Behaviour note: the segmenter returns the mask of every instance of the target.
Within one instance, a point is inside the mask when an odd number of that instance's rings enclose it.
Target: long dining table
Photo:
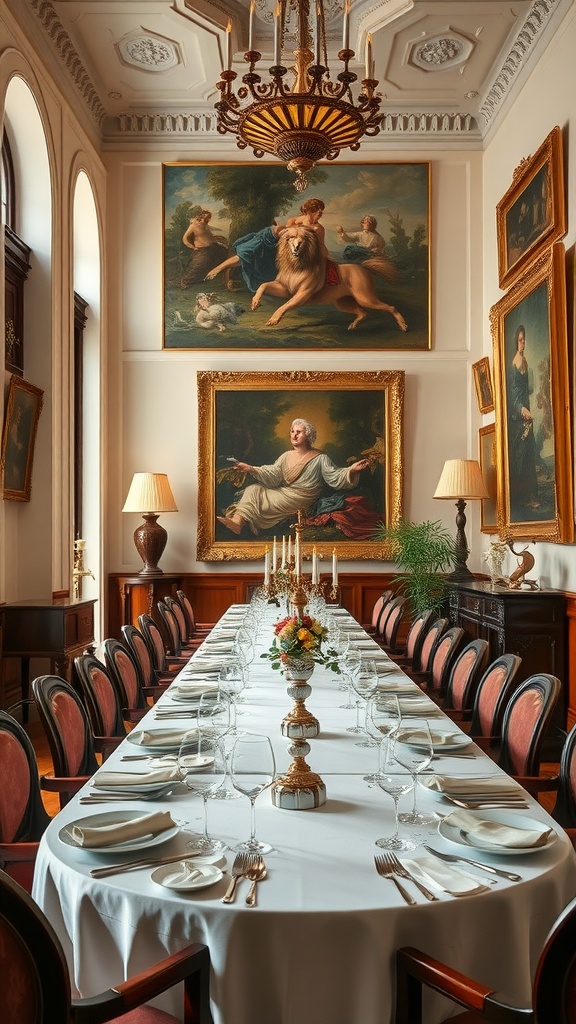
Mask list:
[[[434,824],[406,827],[417,845],[412,862],[425,853],[423,844],[519,874],[518,882],[461,864],[463,895],[449,895],[439,884],[434,902],[426,900],[409,880],[404,883],[417,903],[407,906],[395,885],[374,870],[375,839],[393,831],[392,797],[363,778],[377,768],[377,750],[349,730],[356,718],[337,675],[318,664],[311,679],[312,693],[305,704],[321,723],[318,737],[310,740],[309,765],[325,782],[327,798],[322,806],[304,811],[275,807],[268,790],[256,799],[257,836],[271,844],[274,851],[266,856],[267,878],[259,883],[256,907],[245,906],[248,882],[242,879],[234,904],[221,903],[230,880],[234,846],[250,834],[250,806],[247,798],[208,801],[208,831],[226,842],[221,879],[209,887],[180,893],[153,881],[154,865],[93,879],[91,869],[127,862],[135,855],[81,849],[63,839],[73,822],[110,810],[168,810],[181,827],[164,843],[146,852],[150,857],[186,853],[187,827],[199,831],[203,802],[178,784],[169,795],[146,803],[129,798],[93,807],[81,802],[95,787],[89,783],[51,822],[40,844],[32,893],[58,934],[68,960],[76,995],[91,996],[193,941],[207,943],[212,961],[211,997],[215,1024],[386,1024],[393,1016],[395,950],[413,944],[505,993],[511,1000],[529,1004],[534,967],[548,932],[560,912],[576,894],[576,855],[564,832],[537,802],[524,793],[527,809],[507,811],[511,818],[526,816],[553,830],[555,841],[536,851],[496,853],[464,848],[437,831],[455,807],[431,789],[418,786],[418,806],[434,815]],[[289,740],[281,734],[280,722],[292,706],[283,676],[260,656],[270,645],[278,608],[261,610],[255,657],[250,666],[249,684],[238,707],[238,729],[270,736],[280,774],[290,765]],[[245,606],[232,606],[177,679],[132,732],[189,728],[194,713],[172,699],[173,687],[204,663],[207,672],[215,670],[242,619]],[[495,763],[474,744],[463,739],[452,746],[440,746],[432,767],[436,773],[453,777],[493,777],[502,773]],[[384,687],[416,688],[343,609],[334,609],[335,619],[366,658],[375,657]],[[106,761],[105,770],[145,770],[147,762],[121,760],[137,753],[152,754],[130,734]],[[448,1004],[433,995],[426,1007],[426,1024],[434,1024],[449,1012]],[[460,730],[430,702],[433,730],[456,735]],[[177,1015],[178,1001],[168,993],[157,1003]],[[155,718],[169,709],[177,717]]]

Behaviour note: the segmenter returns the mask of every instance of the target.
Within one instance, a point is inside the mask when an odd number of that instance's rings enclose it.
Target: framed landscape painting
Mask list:
[[[10,380],[3,431],[1,460],[2,466],[3,496],[6,500],[29,501],[31,494],[31,482],[34,450],[37,428],[43,401],[43,391],[14,374]]]
[[[423,349],[430,348],[430,167],[429,163],[318,164],[310,174],[308,192],[298,195],[281,163],[235,164],[168,163],[163,165],[163,295],[164,299],[163,344],[165,349],[229,350],[312,349],[360,350]]]
[[[499,274],[500,288],[506,288],[546,249],[555,241],[563,237],[566,230],[566,203],[564,189],[562,130],[557,126],[552,130],[534,155],[523,160],[514,173],[512,184],[496,208]]]
[[[493,411],[494,407],[494,401],[489,357],[483,357],[472,365],[476,393],[479,411],[484,414]]]
[[[404,371],[333,372],[299,371],[287,372],[202,372],[198,373],[199,450],[198,473],[198,559],[209,561],[260,559],[275,537],[293,536],[299,510],[303,517],[303,557],[310,556],[314,544],[319,558],[327,566],[335,548],[338,558],[358,559],[385,558],[390,554],[383,542],[372,539],[379,524],[397,525],[402,515]],[[304,421],[305,438],[294,437],[295,421]]]
[[[498,491],[501,521],[498,532],[505,541],[515,538],[570,543],[574,538],[571,431],[564,246],[557,242],[550,252],[542,256],[492,310],[490,316],[494,345],[496,424],[498,435]]]

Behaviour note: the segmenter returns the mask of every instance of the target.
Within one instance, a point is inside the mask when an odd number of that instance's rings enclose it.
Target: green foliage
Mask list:
[[[374,539],[391,541],[393,547],[394,559],[403,571],[402,575],[395,577],[393,581],[407,598],[415,614],[428,609],[438,610],[442,603],[447,581],[440,575],[453,567],[458,554],[456,541],[440,522],[425,521],[419,524],[403,520],[397,526],[387,527],[381,523],[374,535]]]

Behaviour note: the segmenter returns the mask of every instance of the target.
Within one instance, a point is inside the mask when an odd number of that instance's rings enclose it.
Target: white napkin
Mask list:
[[[124,822],[118,822],[110,825],[90,827],[73,825],[70,831],[72,837],[78,846],[85,848],[95,848],[117,844],[149,835],[154,836],[175,826],[175,823],[169,812],[156,812]]]
[[[393,674],[379,673],[378,690],[383,694],[389,693],[392,694],[408,694],[414,693],[414,684],[400,675],[394,676]]]
[[[399,699],[399,704],[402,717],[439,717],[441,713],[437,706],[432,702],[426,698],[401,697]]]
[[[198,651],[198,656],[202,657],[206,654],[210,654],[219,652],[224,653],[230,651],[233,643],[229,640],[215,640],[207,639]]]
[[[463,776],[455,777],[436,774],[427,779],[421,778],[421,783],[429,789],[448,795],[458,796],[462,794],[469,795],[488,796],[492,794],[516,795],[521,791],[521,787],[507,776],[480,777],[476,776],[468,777]]]
[[[406,728],[401,730],[398,734],[398,740],[403,743],[408,743],[421,744],[427,742],[427,736],[424,730]],[[444,746],[449,747],[454,745],[455,741],[459,741],[459,735],[452,733],[441,733],[430,729],[430,734],[434,748]]]
[[[179,696],[186,696],[195,697],[200,696],[204,693],[214,692],[218,692],[218,684],[216,681],[202,680],[194,681],[178,683],[172,685],[169,691],[170,695],[175,694]]]
[[[351,640],[351,644],[357,649],[365,650],[368,649],[373,650],[377,654],[380,650],[379,646],[372,640],[368,638],[363,640],[359,640],[352,637]]]
[[[199,673],[205,673],[211,671],[218,672],[222,663],[222,659],[217,659],[202,655],[198,650],[194,659],[187,664],[186,668],[182,670],[182,676],[193,675]]]
[[[202,876],[203,872],[186,861],[182,861],[177,869],[162,878],[162,886],[179,888],[189,883]]]
[[[402,860],[406,867],[424,884],[432,884],[439,889],[455,895],[465,895],[475,891],[480,887],[478,880],[455,867],[430,856],[420,853],[417,857],[407,858],[403,857]]]
[[[163,729],[160,731],[143,731],[139,733],[130,733],[134,737],[133,742],[143,746],[179,746],[185,733],[193,730],[184,730],[180,729],[176,730]]]
[[[179,778],[177,767],[168,767],[141,773],[130,772],[98,771],[92,781],[93,786],[97,788],[129,787],[147,785],[162,785]]]
[[[215,639],[234,639],[236,636],[238,631],[236,627],[225,628],[213,629],[209,637],[206,638],[208,642],[212,642]]]
[[[476,841],[482,844],[484,848],[488,846],[511,848],[532,848],[546,845],[553,830],[544,826],[540,829],[528,829],[510,825],[502,824],[490,819],[482,819],[469,812],[459,810],[449,815],[443,820],[449,825],[463,831],[473,844]]]

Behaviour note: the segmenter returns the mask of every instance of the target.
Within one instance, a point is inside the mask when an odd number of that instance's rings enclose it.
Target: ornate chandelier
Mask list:
[[[342,47],[337,56],[343,66],[335,81],[331,80],[328,66],[323,0],[312,0],[314,16],[310,12],[310,0],[277,0],[274,18],[274,55],[267,82],[255,68],[262,54],[253,49],[255,0],[251,0],[248,50],[243,56],[249,70],[242,76],[242,83],[235,92],[232,88],[238,74],[232,70],[231,23],[227,25],[227,66],[217,84],[221,98],[215,105],[218,114],[217,129],[220,134],[234,133],[239,149],[250,147],[257,158],[269,153],[286,162],[289,170],[296,173],[295,186],[300,193],[308,186],[306,175],[320,159],[334,160],[343,148],[358,151],[363,135],[374,136],[379,133],[383,116],[379,112],[381,97],[374,94],[378,83],[374,78],[371,35],[367,36],[365,70],[362,89],[355,103],[350,89],[358,77],[348,67],[355,54],[349,47],[349,22],[350,0],[345,0]],[[297,47],[294,51],[294,65],[289,69],[281,63],[285,29],[290,12],[295,12]],[[285,81],[288,74],[293,76],[292,81]]]

